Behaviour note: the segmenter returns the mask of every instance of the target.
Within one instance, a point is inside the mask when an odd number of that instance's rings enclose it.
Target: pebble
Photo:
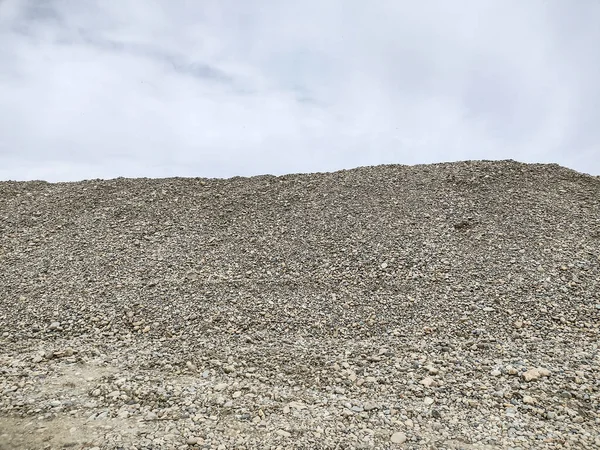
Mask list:
[[[430,377],[427,377],[420,381],[420,383],[424,386],[429,387],[433,385],[435,383],[434,379]]]
[[[49,327],[51,330],[55,330],[59,328],[60,328],[60,322],[54,321],[56,322],[52,322]]]
[[[363,406],[364,410],[366,411],[370,411],[374,410],[379,409],[379,405],[377,403],[371,402],[366,402]]]
[[[435,402],[433,398],[429,397],[425,397],[424,402],[424,404],[428,406],[433,404]]]
[[[391,437],[391,442],[395,444],[401,444],[405,443],[407,439],[406,435],[402,432],[395,432]]]
[[[426,368],[429,374],[431,375],[435,375],[439,373],[439,369],[436,368],[432,366],[427,366]]]
[[[283,430],[277,430],[276,433],[281,436],[284,437],[288,438],[291,437],[291,433],[287,431]]]
[[[551,372],[549,370],[542,368],[533,368],[528,370],[522,374],[523,379],[528,382],[538,380],[539,378],[546,377],[550,376]]]
[[[527,395],[524,395],[522,401],[523,399],[523,403],[532,405],[532,404],[536,403],[535,399],[531,396]]]

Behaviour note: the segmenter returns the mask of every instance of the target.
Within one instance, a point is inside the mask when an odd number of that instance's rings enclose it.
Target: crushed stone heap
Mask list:
[[[339,448],[350,449],[426,448],[487,449],[600,448],[600,179],[555,165],[474,161],[416,166],[388,165],[326,173],[222,179],[191,178],[91,180],[72,183],[0,182],[0,449],[50,448],[165,449]]]

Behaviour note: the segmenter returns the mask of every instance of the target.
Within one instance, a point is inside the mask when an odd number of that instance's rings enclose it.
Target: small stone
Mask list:
[[[547,369],[543,368],[539,368],[537,369],[540,375],[540,376],[544,377],[548,377],[551,375],[551,371]]]
[[[513,325],[515,328],[519,329],[523,327],[523,321],[519,320],[518,320],[514,322]]]
[[[219,383],[213,388],[217,391],[221,391],[227,388],[227,383]]]
[[[435,402],[433,398],[429,397],[426,397],[424,400],[425,405],[430,406],[428,405],[432,405]]]
[[[375,410],[379,408],[379,405],[373,402],[366,402],[363,406],[363,407],[365,411],[370,411]]]
[[[491,375],[495,377],[497,377],[501,375],[501,371],[497,369],[495,369],[491,371],[490,374]]]
[[[291,433],[288,432],[284,430],[277,430],[276,433],[277,434],[283,437],[289,438],[290,436],[291,438]]]
[[[198,444],[199,440],[197,437],[191,437],[187,439],[187,444],[190,445],[194,445]]]
[[[432,366],[427,366],[426,368],[429,374],[431,375],[435,375],[439,373],[439,369],[436,368]]]
[[[242,392],[241,391],[237,391],[233,393],[232,397],[235,399],[236,399],[242,396]]]
[[[485,307],[484,306],[483,311],[488,312],[493,312],[496,310],[492,307]]]
[[[429,387],[433,385],[435,383],[434,379],[430,377],[427,377],[420,381],[420,383],[424,386]]]
[[[306,409],[307,406],[303,403],[301,402],[293,401],[288,404],[288,406],[291,408],[298,409],[296,410],[301,410]]]
[[[191,361],[187,361],[186,364],[187,368],[190,370],[194,371],[196,370],[196,366]]]
[[[405,434],[401,432],[395,432],[391,437],[391,442],[395,444],[403,444],[405,441],[406,443],[407,438]]]
[[[52,322],[49,327],[51,330],[55,330],[59,328],[60,328],[60,322],[54,321],[56,322]]]
[[[529,404],[531,405],[535,403],[535,399],[532,396],[526,395],[524,396],[523,397],[523,401],[525,404]]]
[[[546,369],[542,368],[533,368],[523,373],[522,376],[524,380],[528,382],[537,380],[542,377],[547,377],[550,375],[550,371]]]
[[[54,407],[58,407],[62,405],[62,402],[58,400],[54,400],[50,401],[50,406]]]
[[[389,266],[388,265],[385,261],[384,263],[382,263],[380,267],[382,268],[380,269],[385,269]]]

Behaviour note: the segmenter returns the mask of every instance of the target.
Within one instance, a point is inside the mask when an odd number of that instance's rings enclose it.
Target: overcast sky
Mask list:
[[[197,0],[0,0],[0,179],[66,181],[95,178],[191,176],[215,177],[324,171],[386,163],[410,164],[474,159],[514,159],[526,162],[553,162],[600,176],[600,0],[419,0]]]

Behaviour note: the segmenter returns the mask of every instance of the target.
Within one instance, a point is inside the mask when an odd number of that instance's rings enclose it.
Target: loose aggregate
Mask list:
[[[525,164],[512,161],[469,161],[431,165],[366,167],[330,173],[222,179],[189,178],[89,180],[75,183],[0,182],[0,449],[518,449],[600,449],[600,179],[555,165]]]

